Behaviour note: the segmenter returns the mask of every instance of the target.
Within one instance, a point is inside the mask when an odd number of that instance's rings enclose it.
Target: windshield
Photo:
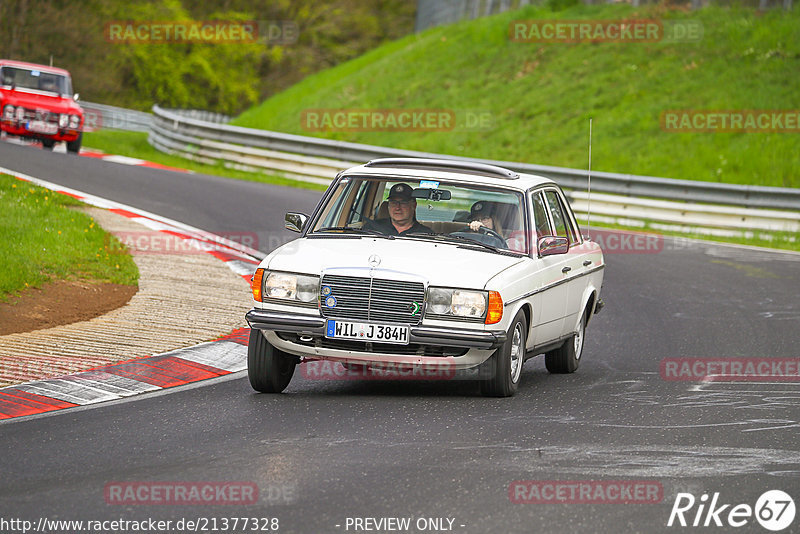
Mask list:
[[[17,88],[29,89],[52,92],[64,95],[69,95],[72,93],[70,79],[64,75],[23,68],[5,66],[0,69],[0,78],[3,86],[14,86]]]
[[[329,233],[334,232],[384,235],[389,236],[443,239],[461,244],[470,243],[527,254],[529,250],[524,225],[523,197],[520,193],[494,187],[423,179],[394,179],[358,177],[344,177],[339,182],[323,207],[312,229],[311,233]]]

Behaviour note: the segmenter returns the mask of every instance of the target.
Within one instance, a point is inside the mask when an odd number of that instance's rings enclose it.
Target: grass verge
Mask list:
[[[3,267],[0,271],[0,301],[5,301],[23,289],[40,286],[51,279],[87,279],[126,285],[136,285],[139,273],[131,255],[118,253],[125,249],[114,236],[101,229],[92,218],[76,209],[85,205],[71,197],[32,185],[8,175],[0,175],[0,255],[3,259]]]
[[[353,60],[311,76],[238,116],[233,125],[427,152],[579,168],[587,166],[588,118],[593,118],[593,166],[594,170],[715,182],[788,187],[800,187],[796,164],[799,146],[797,130],[786,133],[759,131],[746,133],[667,131],[661,124],[662,113],[672,110],[783,110],[795,117],[800,106],[800,10],[772,9],[762,12],[739,6],[709,6],[691,12],[661,4],[636,7],[623,3],[586,5],[568,1],[554,1],[547,4],[432,29],[389,43]],[[509,38],[509,26],[515,21],[625,20],[648,19],[679,25],[700,25],[703,37],[689,42],[516,42]],[[325,122],[323,110],[441,110],[455,113],[454,128],[434,122],[434,129],[415,131],[411,128],[383,129],[379,126]],[[466,120],[487,117],[486,124]],[[321,132],[313,126],[328,124]]]
[[[265,173],[253,173],[227,168],[223,164],[211,165],[200,163],[178,156],[167,154],[159,151],[149,144],[147,140],[148,134],[143,132],[135,132],[111,130],[101,130],[84,133],[83,142],[84,146],[100,150],[107,153],[142,159],[164,165],[190,170],[199,173],[270,184],[303,188],[315,190],[325,190],[326,186],[312,183],[299,181]]]

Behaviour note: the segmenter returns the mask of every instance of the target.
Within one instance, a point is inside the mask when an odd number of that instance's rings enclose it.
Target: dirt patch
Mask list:
[[[0,303],[0,335],[32,331],[91,319],[118,308],[127,303],[139,289],[135,286],[79,281],[69,281],[59,280],[44,284],[42,288],[28,289],[15,298],[11,298],[8,302]]]

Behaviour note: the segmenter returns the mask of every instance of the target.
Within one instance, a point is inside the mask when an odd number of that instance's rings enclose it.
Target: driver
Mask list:
[[[496,218],[494,212],[494,208],[491,203],[483,201],[478,201],[472,205],[469,217],[469,229],[477,233],[482,226],[501,234],[501,229],[499,223]]]
[[[397,235],[401,236],[416,233],[433,233],[432,229],[416,221],[416,201],[412,196],[413,189],[405,183],[398,183],[391,187],[388,199],[388,207],[389,217],[366,222],[364,229],[376,230],[387,235]]]

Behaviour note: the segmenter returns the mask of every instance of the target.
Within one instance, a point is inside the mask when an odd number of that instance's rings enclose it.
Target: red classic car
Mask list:
[[[66,142],[68,152],[77,153],[80,149],[84,119],[84,112],[77,102],[78,94],[73,95],[70,73],[63,69],[30,63],[0,59],[0,130],[10,135],[40,140],[46,149],[52,149],[56,142],[62,141]]]

